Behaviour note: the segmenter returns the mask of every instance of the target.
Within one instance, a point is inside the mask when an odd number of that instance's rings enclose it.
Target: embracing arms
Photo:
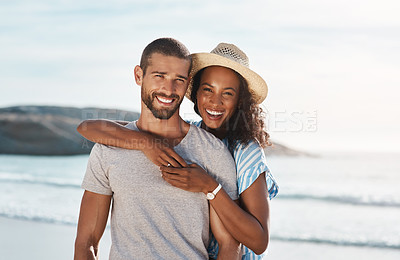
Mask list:
[[[75,242],[74,260],[93,260],[98,259],[98,245],[105,229],[108,217],[111,200],[111,196],[94,193],[87,191],[85,191],[82,199],[77,231],[77,236]]]
[[[105,120],[86,120],[78,126],[78,131],[87,139],[107,145],[117,146],[123,148],[141,150],[152,162],[161,167],[164,179],[172,185],[182,189],[194,192],[201,192],[206,193],[213,190],[218,186],[217,182],[200,167],[194,164],[188,166],[182,158],[172,149],[160,142],[156,142],[153,136],[146,133],[130,130],[119,124],[113,121]],[[263,172],[258,178],[249,188],[242,192],[240,200],[241,208],[234,202],[222,188],[218,195],[210,203],[221,221],[233,238],[245,245],[257,254],[264,252],[268,245],[269,241],[269,209],[268,192],[265,180],[265,175]],[[174,167],[163,167],[169,164]]]
[[[257,254],[263,253],[267,248],[269,241],[269,207],[268,192],[265,177],[265,173],[262,173],[250,187],[241,193],[240,200],[241,207],[236,204],[222,188],[215,198],[209,202],[217,214],[219,218],[232,237],[249,248]],[[188,168],[183,168],[161,167],[163,178],[173,186],[189,191],[196,192],[202,192],[206,193],[215,189],[219,184],[200,167],[192,163]]]
[[[187,167],[186,162],[171,148],[152,135],[144,132],[136,131],[123,127],[129,122],[119,121],[117,122],[103,119],[95,120],[85,120],[77,127],[77,131],[83,136],[90,141],[106,145],[119,147],[127,149],[140,150],[155,164],[159,166],[164,165],[166,166],[169,162],[174,167]]]

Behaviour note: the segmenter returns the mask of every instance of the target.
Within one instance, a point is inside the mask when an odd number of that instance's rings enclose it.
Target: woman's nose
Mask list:
[[[211,103],[215,105],[219,105],[222,104],[222,100],[220,95],[219,94],[215,94],[211,96],[210,99]]]

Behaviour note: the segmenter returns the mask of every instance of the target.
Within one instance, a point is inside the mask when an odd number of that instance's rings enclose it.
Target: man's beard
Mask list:
[[[157,119],[168,119],[176,112],[180,105],[182,101],[182,99],[177,95],[173,94],[169,96],[166,95],[162,93],[155,93],[151,94],[147,93],[144,91],[144,87],[142,86],[142,92],[141,94],[142,100],[147,107]],[[156,95],[162,97],[168,98],[172,98],[176,99],[172,102],[176,102],[175,106],[168,109],[156,109],[153,105],[154,100],[156,99]]]

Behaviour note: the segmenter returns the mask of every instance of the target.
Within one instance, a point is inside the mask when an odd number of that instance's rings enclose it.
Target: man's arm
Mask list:
[[[77,231],[77,236],[75,242],[75,247],[74,260],[93,260],[98,259],[98,246],[100,239],[103,234],[107,222],[112,195],[103,195],[87,191],[85,191],[82,199]]]

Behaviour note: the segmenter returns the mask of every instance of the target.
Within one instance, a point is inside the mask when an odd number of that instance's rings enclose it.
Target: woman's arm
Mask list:
[[[265,180],[265,173],[262,173],[253,184],[240,195],[240,200],[242,208],[235,203],[223,189],[220,190],[215,198],[210,201],[210,205],[214,208],[219,218],[232,237],[249,248],[257,254],[263,253],[267,248],[269,241],[269,207],[268,192]],[[212,191],[218,186],[217,182],[200,167],[192,163],[189,168],[160,167],[164,179],[172,185],[185,190],[195,192],[200,192],[207,193]]]
[[[219,247],[218,253],[217,260],[225,260],[223,259],[232,260],[237,260],[241,259],[241,252],[240,243],[232,237],[230,233],[226,229],[219,218],[212,206],[210,206],[210,226],[216,240],[217,240]]]
[[[140,150],[155,164],[159,166],[171,164],[174,167],[187,167],[186,162],[171,148],[161,140],[148,133],[132,130],[125,127],[128,122],[122,121],[114,121],[102,119],[96,119],[92,120],[85,120],[77,127],[77,131],[84,137],[90,141],[106,145],[135,150]]]
[[[268,246],[269,242],[269,207],[268,192],[265,177],[265,173],[262,173],[250,187],[241,193],[240,200],[241,208],[234,203],[231,203],[232,201],[226,192],[222,190],[218,193],[214,200],[210,200],[210,205],[212,205],[226,228],[234,238],[245,245],[257,254],[262,254]]]

